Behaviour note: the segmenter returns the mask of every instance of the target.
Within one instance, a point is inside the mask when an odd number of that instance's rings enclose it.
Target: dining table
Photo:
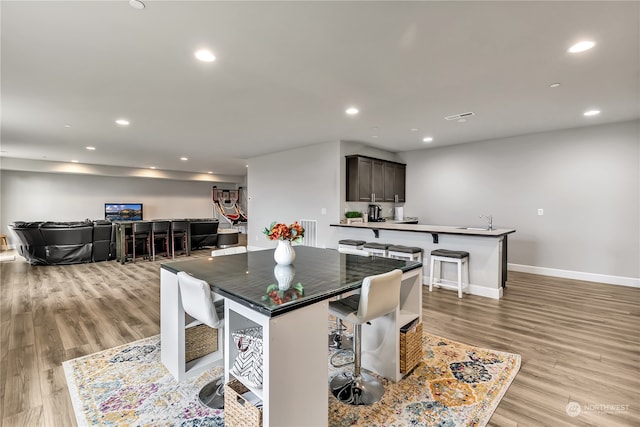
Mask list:
[[[362,333],[362,367],[395,383],[404,376],[400,371],[400,328],[416,320],[422,321],[422,266],[420,262],[341,253],[334,249],[295,246],[296,257],[292,265],[275,264],[273,248],[219,257],[209,257],[163,263],[161,269],[161,361],[179,382],[218,365],[223,365],[225,382],[235,379],[231,367],[239,353],[232,332],[255,327],[262,327],[262,385],[243,384],[262,401],[262,421],[264,426],[326,426],[328,422],[328,354],[329,300],[359,291],[365,277],[399,269],[403,272],[399,307],[395,311],[365,324]],[[217,299],[223,299],[225,306],[224,331],[220,333],[218,350],[193,361],[185,362],[185,315],[177,282],[177,273],[182,271],[207,282]]]

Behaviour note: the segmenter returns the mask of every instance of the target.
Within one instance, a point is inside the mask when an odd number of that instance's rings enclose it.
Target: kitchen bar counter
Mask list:
[[[338,227],[342,227],[361,228],[373,230],[375,235],[379,235],[375,230],[387,230],[413,232],[428,233],[434,236],[434,243],[438,243],[436,235],[444,234],[467,235],[489,237],[501,237],[515,232],[515,229],[495,229],[489,230],[476,227],[467,227],[447,226],[416,224],[398,223],[396,222],[386,221],[384,222],[376,222],[345,224],[331,224],[331,226]]]
[[[517,230],[509,228],[498,228],[489,230],[478,227],[466,227],[384,222],[368,222],[369,223],[339,224],[330,224],[336,228],[336,248],[339,240],[344,239],[362,240],[373,243],[384,243],[420,247],[423,251],[424,278],[423,283],[428,286],[430,270],[430,254],[433,249],[444,249],[466,251],[470,253],[469,261],[470,277],[467,293],[498,299],[502,297],[507,279],[508,236]],[[450,280],[458,278],[453,264],[444,263],[443,268],[444,278]]]

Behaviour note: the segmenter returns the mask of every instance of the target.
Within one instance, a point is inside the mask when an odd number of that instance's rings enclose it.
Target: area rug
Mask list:
[[[329,407],[329,426],[436,426],[443,427],[485,426],[520,367],[520,355],[478,348],[424,333],[423,341],[424,359],[407,377],[395,384],[384,380],[385,393],[381,401],[371,406],[352,407],[338,402],[328,391]],[[77,421],[80,426],[224,426],[224,411],[205,408],[198,402],[197,395],[203,385],[223,374],[221,366],[179,384],[161,364],[159,335],[68,361],[63,365]],[[330,377],[342,370],[350,370],[352,366],[337,369],[329,367]]]

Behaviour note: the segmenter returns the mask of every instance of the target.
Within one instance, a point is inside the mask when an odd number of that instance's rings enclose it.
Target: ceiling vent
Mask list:
[[[464,113],[456,114],[444,117],[446,118],[444,119],[450,121],[454,120],[458,120],[460,119],[469,117],[474,115],[474,113],[472,112],[466,112]]]

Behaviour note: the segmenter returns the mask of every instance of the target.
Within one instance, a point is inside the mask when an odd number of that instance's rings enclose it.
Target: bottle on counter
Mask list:
[[[364,211],[365,212],[362,212],[363,223],[368,223],[368,212]]]

